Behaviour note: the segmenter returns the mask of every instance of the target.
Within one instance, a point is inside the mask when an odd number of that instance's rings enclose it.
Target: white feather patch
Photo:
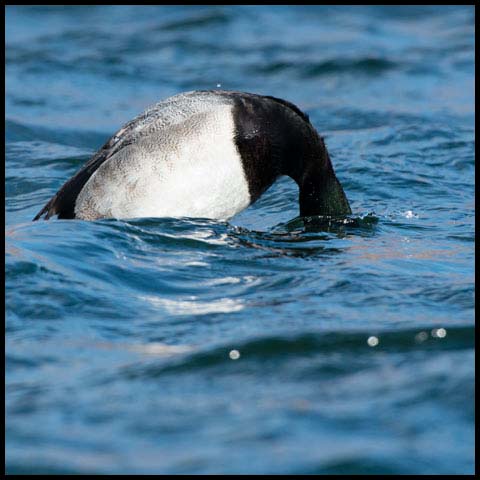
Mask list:
[[[231,105],[219,103],[194,108],[183,112],[167,125],[160,119],[144,128],[133,143],[125,147],[101,165],[84,186],[76,201],[75,213],[78,218],[89,220],[104,217],[124,218],[145,217],[200,217],[216,219],[228,219],[250,205],[250,196],[240,156],[234,142],[234,124]]]

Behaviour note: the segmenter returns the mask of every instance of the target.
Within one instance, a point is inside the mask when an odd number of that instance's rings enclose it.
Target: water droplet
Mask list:
[[[367,341],[368,345],[372,347],[374,347],[378,345],[379,344],[379,340],[378,338],[374,336],[370,336]]]
[[[433,329],[431,332],[432,337],[440,338],[444,338],[446,335],[447,334],[446,329],[442,328],[437,328],[439,329]]]
[[[240,354],[238,350],[232,350],[229,352],[229,356],[232,360],[236,360],[240,358]]]
[[[416,334],[414,338],[416,343],[421,343],[428,339],[428,334],[426,331],[422,331],[417,334]]]

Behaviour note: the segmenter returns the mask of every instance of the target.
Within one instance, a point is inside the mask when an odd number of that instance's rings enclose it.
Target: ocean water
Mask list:
[[[474,472],[474,138],[474,7],[190,6],[126,7],[6,7],[6,473],[339,473],[453,474]],[[151,218],[124,220],[31,222],[38,210],[111,134],[150,104],[182,91],[217,88],[248,91],[285,98],[306,111],[324,139],[354,212],[348,222],[317,226],[298,217],[297,187],[291,179],[281,178],[259,201],[226,223],[201,219]]]

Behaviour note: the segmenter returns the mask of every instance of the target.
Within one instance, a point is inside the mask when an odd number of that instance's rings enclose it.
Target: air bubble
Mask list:
[[[229,352],[229,356],[232,360],[236,360],[240,358],[240,354],[238,350],[232,350]]]

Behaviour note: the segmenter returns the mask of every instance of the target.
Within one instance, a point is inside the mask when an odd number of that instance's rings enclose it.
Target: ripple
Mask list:
[[[300,78],[314,78],[320,76],[336,74],[344,74],[377,75],[382,73],[399,67],[398,63],[383,58],[368,57],[357,59],[335,59],[319,61],[300,62],[298,61],[279,61],[267,63],[266,65],[260,65],[256,64],[250,68],[251,72],[272,75],[287,71],[295,72]]]
[[[206,351],[195,351],[169,363],[131,366],[122,373],[130,378],[157,377],[175,372],[199,370],[229,363],[229,352],[236,349],[241,355],[241,361],[257,363],[266,361],[273,358],[298,357],[309,357],[314,355],[345,352],[356,355],[371,355],[372,347],[368,341],[371,336],[366,332],[357,332],[347,333],[343,332],[327,332],[302,334],[292,338],[281,336],[258,338],[241,342],[225,344],[218,346]],[[377,334],[378,340],[374,350],[379,354],[383,352],[410,352],[430,350],[461,350],[473,348],[474,342],[473,331],[471,327],[456,327],[448,329],[448,335],[442,337],[434,335],[430,336],[418,343],[418,336],[419,330],[409,330],[394,332],[388,331]],[[350,371],[355,367],[350,364],[344,364],[343,371]],[[326,371],[330,368],[327,363],[323,367]]]

